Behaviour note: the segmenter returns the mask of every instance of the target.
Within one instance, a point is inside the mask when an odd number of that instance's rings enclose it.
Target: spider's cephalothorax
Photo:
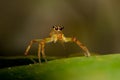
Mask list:
[[[69,42],[74,42],[81,48],[82,48],[85,53],[83,54],[86,56],[90,56],[89,50],[88,50],[86,46],[81,43],[76,37],[65,37],[63,33],[62,34],[62,30],[65,28],[62,26],[53,26],[53,28],[50,33],[50,36],[48,38],[40,39],[34,39],[30,41],[30,43],[27,48],[25,52],[25,55],[27,55],[29,50],[30,50],[31,47],[33,43],[37,42],[39,44],[38,49],[38,59],[40,64],[41,62],[41,54],[47,63],[46,55],[45,57],[45,55],[44,48],[46,43],[54,42],[54,43],[58,41],[58,40],[64,42],[64,43]]]
[[[55,42],[54,43],[58,41],[59,39],[59,41],[63,41],[64,42],[63,38],[64,40],[64,35],[62,31],[64,28],[63,26],[53,26],[53,28],[50,33],[51,41]]]
[[[53,26],[52,31],[51,29],[50,36],[51,36],[55,34],[62,34],[62,30],[65,28],[62,26]]]

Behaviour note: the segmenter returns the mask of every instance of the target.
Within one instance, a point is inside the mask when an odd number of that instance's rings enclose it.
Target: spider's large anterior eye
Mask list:
[[[62,28],[59,29],[62,30]]]
[[[58,30],[58,27],[54,26],[53,27],[54,30]]]
[[[58,30],[58,27],[56,27],[55,30]]]
[[[65,28],[62,26],[53,26],[53,29],[56,30],[61,30]]]
[[[64,27],[60,27],[60,30],[64,29]]]

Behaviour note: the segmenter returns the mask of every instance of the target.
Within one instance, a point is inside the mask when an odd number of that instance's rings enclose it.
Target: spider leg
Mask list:
[[[54,41],[50,38],[46,38],[44,39],[35,39],[30,41],[30,43],[27,48],[25,52],[25,55],[27,55],[31,47],[34,42],[38,42],[38,60],[40,64],[41,62],[41,54],[39,53],[42,53],[42,55],[45,60],[46,63],[47,61],[44,50],[45,44],[46,43],[48,43]]]
[[[43,57],[45,61],[46,63],[47,61],[45,53],[45,49],[43,48],[45,48],[45,44],[48,43],[52,42],[54,40],[51,38],[47,38],[43,39],[41,42],[40,40],[41,48],[41,52]]]
[[[43,57],[45,61],[46,62],[47,62],[46,55],[45,56],[45,51],[44,46],[45,48],[45,43],[43,42],[41,42],[41,52]]]
[[[67,38],[63,36],[63,37],[64,42],[74,42],[85,52],[84,55],[88,57],[89,55],[90,57],[90,53],[86,46],[81,43],[76,37],[71,38]]]
[[[40,55],[41,49],[41,44],[39,42],[38,47],[38,60],[40,64],[41,62],[40,57],[42,56]]]
[[[31,40],[30,43],[26,49],[25,54],[27,56],[30,49],[33,43],[36,42],[35,40]],[[31,61],[35,63],[37,62],[33,59],[31,58],[30,58]]]
[[[40,64],[41,62],[41,54],[39,53],[42,53],[42,55],[45,60],[47,63],[47,60],[45,56],[44,50],[45,42],[46,42],[46,38],[44,39],[35,39],[36,42],[38,42],[38,60]],[[43,56],[43,55],[44,55],[44,56]]]
[[[28,53],[33,43],[37,41],[31,40],[30,43],[27,48],[25,52],[25,55],[28,55]]]
[[[75,37],[72,38],[73,42],[74,42],[85,51],[84,55],[88,57],[89,55],[90,57],[90,53],[86,46],[79,41],[79,40]]]

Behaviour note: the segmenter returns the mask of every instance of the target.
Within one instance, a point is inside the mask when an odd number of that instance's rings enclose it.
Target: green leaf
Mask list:
[[[104,55],[100,56],[82,57],[75,57],[60,59],[49,61],[47,62],[49,63],[35,64],[27,65],[16,67],[12,67],[1,69],[0,70],[0,79],[3,80],[119,80],[120,78],[120,54],[116,54],[112,55]]]

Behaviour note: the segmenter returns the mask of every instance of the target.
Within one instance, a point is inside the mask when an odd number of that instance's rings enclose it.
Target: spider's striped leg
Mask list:
[[[46,63],[47,61],[47,59],[45,54],[45,50],[44,47],[45,49],[45,44],[53,41],[52,40],[51,38],[46,38],[44,39],[36,39],[37,42],[39,42],[38,53],[38,58],[40,64],[41,62],[40,58],[41,60],[41,56],[40,52],[41,52],[43,57]]]
[[[34,40],[31,40],[27,48],[26,47],[25,55],[27,56],[30,49],[33,43],[37,41]],[[37,62],[33,59],[31,58],[30,58],[31,61],[35,63]]]
[[[41,43],[41,50],[42,56],[44,59],[46,63],[47,61],[47,59],[45,53],[45,44],[48,43],[52,42],[54,40],[51,38],[47,38],[43,39],[40,43]]]
[[[30,43],[27,48],[25,52],[25,55],[27,55],[33,43],[37,41],[34,40],[31,40]]]
[[[47,43],[46,39],[36,39],[35,41],[39,42],[38,43],[38,60],[40,64],[41,62],[41,52],[42,54],[42,55],[45,60],[46,63],[47,61],[44,51],[44,48],[46,41]]]
[[[86,46],[81,43],[77,38],[73,37],[74,38],[69,38],[63,37],[65,42],[74,42],[81,48],[83,48],[81,49],[85,52],[84,55],[88,57],[89,55],[90,57],[90,53]]]
[[[48,43],[54,41],[50,38],[46,38],[44,39],[35,39],[30,41],[30,43],[27,48],[25,52],[25,55],[27,55],[31,47],[34,42],[38,42],[38,60],[40,64],[41,62],[41,54],[39,53],[42,53],[42,55],[45,60],[46,63],[47,61],[44,50],[45,44],[46,43]],[[33,59],[32,60],[33,62]],[[35,62],[35,61],[34,60],[34,62]]]
[[[72,40],[74,42],[80,47],[84,50],[85,53],[83,54],[88,57],[90,56],[90,53],[86,46],[80,42],[77,38],[73,37]]]

